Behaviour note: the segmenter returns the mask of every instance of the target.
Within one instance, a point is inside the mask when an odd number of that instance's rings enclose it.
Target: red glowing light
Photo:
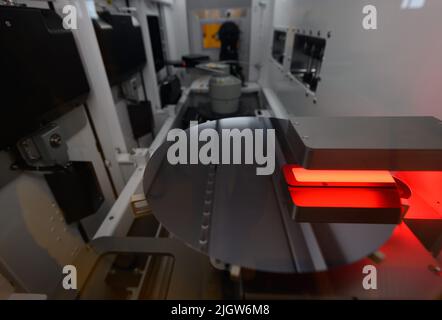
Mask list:
[[[287,166],[283,168],[285,178],[288,184],[291,198],[296,207],[296,221],[302,222],[347,223],[390,223],[395,224],[400,222],[402,206],[397,185],[392,175],[387,171],[336,170],[307,170],[297,166]]]
[[[389,171],[373,171],[351,170],[308,170],[298,166],[288,165],[283,168],[286,181],[290,186],[296,187],[319,186],[347,186],[351,187],[362,186],[375,186],[390,187],[395,186],[395,181]]]
[[[315,188],[303,187],[301,188],[289,188],[292,199],[295,204],[300,207],[336,208],[400,208],[401,204],[398,195],[397,190],[393,188]]]

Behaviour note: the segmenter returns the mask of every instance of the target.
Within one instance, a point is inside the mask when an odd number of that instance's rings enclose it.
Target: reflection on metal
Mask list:
[[[132,196],[131,201],[131,205],[133,214],[135,218],[140,218],[140,217],[148,215],[152,213],[152,211],[144,195],[142,194],[136,194]]]
[[[426,0],[403,0],[401,5],[401,9],[420,9],[424,7]]]

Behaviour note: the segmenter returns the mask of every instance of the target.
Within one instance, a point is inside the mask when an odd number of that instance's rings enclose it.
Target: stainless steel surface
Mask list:
[[[415,170],[436,171],[442,170],[442,122],[438,119],[431,117],[293,117],[291,120],[295,131],[292,142],[297,160],[303,167],[311,169],[336,169],[341,170],[356,169],[404,170],[411,171]]]
[[[201,229],[205,208],[205,192],[211,166],[197,165],[170,165],[165,157],[169,145],[165,144],[154,155],[146,172],[147,182],[155,177],[152,183],[145,184],[145,193],[155,215],[166,229],[191,247],[225,263],[258,270],[283,273],[323,271],[331,267],[353,263],[376,251],[391,236],[394,226],[376,225],[332,224],[311,225],[299,224],[290,219],[286,203],[288,199],[281,184],[280,166],[286,162],[279,140],[277,144],[277,167],[274,176],[256,176],[256,165],[216,165],[215,185],[210,218],[210,230],[207,248],[201,246]],[[242,129],[247,128],[272,128],[271,123],[277,121],[281,130],[290,126],[288,120],[270,120],[262,118],[236,118],[206,123],[199,126],[199,130],[207,128],[227,129],[232,128]],[[155,163],[160,164],[157,171]]]

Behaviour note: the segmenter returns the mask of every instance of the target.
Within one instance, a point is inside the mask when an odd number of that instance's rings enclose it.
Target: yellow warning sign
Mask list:
[[[221,47],[221,43],[218,38],[218,32],[222,24],[218,23],[209,23],[207,24],[203,24],[202,26],[203,40],[203,48],[206,49],[217,49]]]

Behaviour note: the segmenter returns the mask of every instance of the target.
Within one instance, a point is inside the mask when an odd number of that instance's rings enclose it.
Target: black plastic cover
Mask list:
[[[74,108],[86,100],[89,89],[88,83],[72,32],[63,28],[61,17],[51,10],[22,7],[0,6],[0,71],[2,102],[0,109],[0,150],[13,145],[20,138],[28,134]]]
[[[163,49],[163,44],[161,36],[161,32],[159,18],[160,17],[148,14],[147,19],[153,54],[155,66],[157,72],[161,70],[165,67],[165,61]]]
[[[177,104],[182,95],[182,92],[181,83],[179,79],[176,75],[168,77],[161,83],[160,88],[160,94],[162,105],[163,108],[167,106],[168,105],[173,105]]]
[[[148,100],[147,102],[142,102],[138,104],[129,104],[127,107],[128,112],[134,138],[137,139],[142,137],[148,134],[153,133],[154,127],[153,115],[152,113],[151,104]]]
[[[210,61],[210,57],[208,55],[196,54],[190,54],[182,57],[182,59],[184,63],[186,68],[195,68],[197,65]]]
[[[45,178],[59,206],[62,210],[66,223],[71,224],[96,213],[104,201],[104,197],[101,189],[92,162],[74,162],[66,170],[60,171],[45,175]]]
[[[106,11],[99,13],[100,19],[106,23],[105,25],[98,20],[93,20],[94,27],[102,56],[110,84],[115,85],[129,79],[134,74],[142,69],[146,62],[146,56],[142,33],[140,26],[134,25],[132,16],[127,14],[115,14]]]

